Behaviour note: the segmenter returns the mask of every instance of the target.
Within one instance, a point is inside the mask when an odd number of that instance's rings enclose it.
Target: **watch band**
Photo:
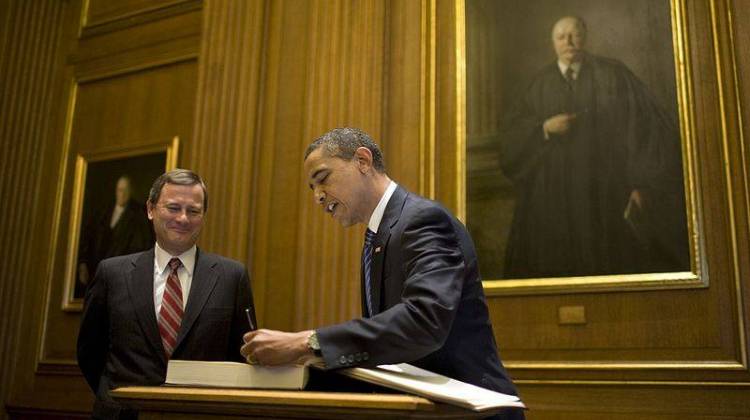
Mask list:
[[[313,351],[314,355],[319,357],[322,356],[322,352],[319,344],[316,331],[314,331],[308,336],[307,343],[307,347]]]

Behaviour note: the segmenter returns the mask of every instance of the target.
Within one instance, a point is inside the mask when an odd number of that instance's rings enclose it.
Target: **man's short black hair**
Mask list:
[[[354,156],[355,151],[360,147],[364,147],[371,151],[373,159],[373,166],[379,173],[385,173],[385,164],[381,150],[371,137],[363,131],[356,128],[344,127],[342,128],[336,128],[324,134],[311,143],[306,150],[304,157],[306,159],[314,151],[323,146],[326,155],[340,158],[346,160],[351,160]]]

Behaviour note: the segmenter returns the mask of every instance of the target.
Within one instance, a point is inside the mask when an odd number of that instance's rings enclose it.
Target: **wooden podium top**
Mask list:
[[[139,411],[141,419],[204,419],[241,417],[245,418],[310,419],[386,419],[454,419],[481,418],[491,415],[497,411],[474,412],[463,408],[431,401],[421,397],[403,394],[390,394],[264,390],[212,388],[196,388],[165,386],[155,387],[133,386],[114,389],[110,393],[113,398]]]

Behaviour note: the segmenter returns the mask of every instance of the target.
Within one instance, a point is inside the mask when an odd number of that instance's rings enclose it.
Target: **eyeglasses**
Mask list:
[[[164,210],[172,216],[176,217],[182,214],[184,211],[189,219],[199,219],[203,217],[204,213],[203,209],[187,206],[189,207],[183,207],[179,205],[175,204],[168,204],[158,206]]]

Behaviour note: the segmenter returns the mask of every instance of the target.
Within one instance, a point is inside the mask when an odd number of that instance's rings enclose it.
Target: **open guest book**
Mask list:
[[[478,411],[507,407],[526,408],[517,396],[492,391],[443,376],[408,364],[403,363],[395,365],[381,365],[375,368],[352,368],[337,370],[336,373],[352,378],[396,390],[421,396],[431,400],[442,402]],[[231,362],[216,362],[169,360],[166,379],[166,385],[238,388],[283,389],[304,389],[309,376],[308,366],[292,366],[270,367]]]

